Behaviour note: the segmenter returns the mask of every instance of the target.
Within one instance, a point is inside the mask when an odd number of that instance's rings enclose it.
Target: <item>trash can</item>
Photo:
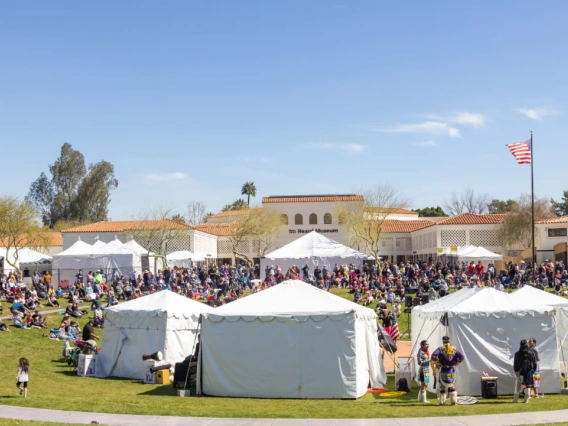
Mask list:
[[[482,398],[487,399],[496,399],[498,396],[497,377],[481,377],[481,392]]]

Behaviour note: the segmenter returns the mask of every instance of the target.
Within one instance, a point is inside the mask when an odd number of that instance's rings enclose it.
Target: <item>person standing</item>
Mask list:
[[[418,393],[418,402],[428,403],[427,396],[427,387],[430,380],[430,363],[429,344],[427,340],[423,340],[420,344],[420,348],[417,355],[418,373],[421,387]]]
[[[528,343],[530,350],[535,357],[536,367],[533,374],[533,379],[534,385],[532,393],[533,398],[539,398],[538,390],[540,386],[540,363],[539,354],[536,345],[536,340],[534,337],[530,337]]]
[[[440,387],[438,401],[439,399],[439,405],[444,405],[446,401],[446,387],[451,404],[452,405],[457,405],[457,393],[455,389],[455,369],[465,358],[462,352],[450,344],[450,339],[447,335],[442,338],[443,345],[435,350],[431,357],[431,359],[434,371],[439,370],[439,379]]]
[[[24,394],[24,398],[27,398],[28,385],[29,379],[29,361],[25,358],[21,357],[19,361],[18,371],[17,376],[17,383],[16,385],[19,390],[20,395]]]
[[[530,349],[527,340],[523,339],[520,343],[519,351],[516,352],[514,356],[514,370],[516,377],[516,383],[514,391],[514,397],[512,402],[517,403],[520,395],[521,387],[523,390],[524,403],[528,403],[530,398],[530,392],[534,385],[534,380],[533,375],[536,368],[536,360],[533,353]]]

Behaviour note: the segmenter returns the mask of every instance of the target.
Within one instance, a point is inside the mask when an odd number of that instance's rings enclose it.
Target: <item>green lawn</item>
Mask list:
[[[390,400],[369,393],[359,400],[280,400],[198,397],[181,398],[176,396],[176,390],[170,385],[144,385],[141,381],[118,379],[101,379],[77,377],[75,372],[62,361],[61,352],[63,343],[42,337],[44,330],[35,329],[25,330],[12,328],[12,332],[0,334],[0,404],[79,411],[163,415],[268,418],[352,418],[440,416],[486,414],[551,410],[567,408],[568,397],[561,395],[548,395],[544,398],[532,401],[528,404],[511,404],[508,397],[485,401],[473,406],[439,407],[435,404],[424,405],[416,402],[416,385],[410,395]],[[19,396],[15,384],[18,359],[23,356],[30,360],[30,374],[29,397],[25,400]],[[48,316],[48,325],[56,327],[61,319],[60,315],[52,314]],[[394,379],[390,376],[387,388],[394,389]],[[349,296],[340,292],[345,298]]]

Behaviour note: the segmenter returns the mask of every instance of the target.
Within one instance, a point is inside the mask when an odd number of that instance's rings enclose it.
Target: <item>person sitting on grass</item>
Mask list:
[[[354,298],[354,302],[357,303],[361,303],[362,299],[362,295],[359,289],[357,289]]]
[[[12,318],[14,327],[17,328],[23,328],[27,329],[29,328],[27,324],[23,322],[20,314],[16,312],[14,312]]]
[[[364,306],[369,306],[374,302],[374,298],[372,293],[369,291],[367,291],[366,294],[365,303],[364,301]]]
[[[8,325],[5,323],[0,319],[0,332],[3,331],[9,332],[10,331]]]
[[[33,325],[42,328],[47,328],[47,325],[44,318],[43,317],[39,312],[37,309],[33,315],[32,314]]]
[[[46,302],[48,306],[53,307],[60,307],[59,303],[54,293],[53,295],[48,296],[47,302]]]
[[[73,317],[77,318],[81,318],[82,315],[81,312],[79,312],[77,305],[74,303],[70,303],[67,307],[65,313]]]
[[[104,319],[102,310],[102,306],[97,306],[94,310],[94,316],[93,321],[94,319],[94,326],[98,327],[99,328],[103,328],[104,323]]]
[[[10,307],[10,311],[14,314],[16,313],[21,314],[24,316],[30,313],[29,309],[25,306],[23,302],[22,302],[18,300]]]

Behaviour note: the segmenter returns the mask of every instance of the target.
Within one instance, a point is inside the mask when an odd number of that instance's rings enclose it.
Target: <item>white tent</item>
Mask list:
[[[79,240],[66,250],[58,254],[53,257],[53,282],[66,285],[67,283],[72,286],[79,269],[83,269],[85,278],[88,271],[103,270],[109,277],[115,268],[119,270],[121,274],[128,277],[135,271],[141,271],[141,256],[137,253],[124,245],[117,239],[97,248]]]
[[[295,265],[301,268],[307,264],[312,272],[318,264],[320,268],[326,265],[331,269],[336,264],[354,264],[360,268],[368,256],[338,242],[316,232],[317,231],[313,231],[266,255],[261,260],[261,274],[264,274],[265,269],[269,265],[279,266],[285,275],[287,269]]]
[[[105,246],[107,243],[104,242],[100,240],[98,240],[93,244],[93,248],[94,247],[98,249]]]
[[[204,262],[205,258],[192,252],[185,250],[180,251],[176,251],[171,253],[166,256],[166,259],[170,267],[175,266],[184,268],[191,267],[194,262]]]
[[[374,387],[381,387],[387,380],[379,351],[376,315],[373,311],[302,282],[290,280],[263,291],[223,306],[210,313],[202,314],[201,340],[197,389],[198,394],[220,396],[270,398],[359,398],[367,392],[369,382]]]
[[[458,261],[463,261],[467,262],[474,261],[476,262],[481,261],[482,263],[493,262],[503,259],[503,256],[492,252],[482,247],[477,247],[473,246],[471,249],[463,251],[462,253],[458,253]]]
[[[184,297],[169,291],[161,291],[151,295],[142,297],[107,309],[105,315],[105,326],[100,353],[97,358],[97,376],[102,377],[113,376],[136,379],[143,379],[145,374],[145,366],[142,360],[142,354],[150,354],[160,350],[163,354],[164,360],[173,365],[191,355],[200,313],[214,311],[208,306]]]
[[[480,379],[484,372],[499,377],[499,387],[502,393],[512,392],[515,378],[513,370],[513,358],[521,340],[533,336],[537,339],[541,362],[540,369],[542,379],[541,390],[545,393],[556,393],[560,392],[559,347],[556,336],[555,313],[548,307],[535,305],[528,307],[523,303],[518,303],[509,295],[491,288],[464,289],[429,304],[413,308],[412,313],[412,356],[416,356],[420,340],[429,339],[431,353],[440,345],[444,335],[448,335],[454,345],[465,354],[465,362],[457,368],[456,388],[460,395],[481,395]],[[442,318],[446,318],[446,326],[441,322]],[[428,387],[432,391],[433,380]]]
[[[8,251],[5,247],[0,247],[0,258],[3,262],[3,268],[5,273],[14,271],[14,267],[8,263],[8,259],[11,263],[16,264],[22,271],[26,268],[31,269],[40,264],[50,264],[52,260],[52,257],[26,247],[18,248],[17,253],[17,260],[16,257],[16,249],[11,247]],[[49,266],[48,268],[38,268],[41,270],[50,270]]]

